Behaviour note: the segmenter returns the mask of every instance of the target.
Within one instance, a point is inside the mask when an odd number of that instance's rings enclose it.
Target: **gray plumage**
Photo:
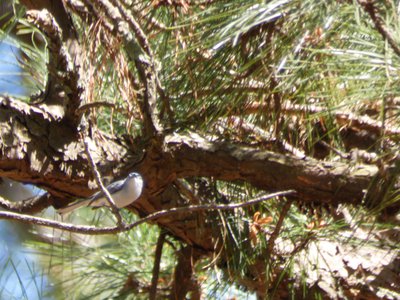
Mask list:
[[[115,203],[118,208],[122,208],[128,206],[139,198],[142,192],[143,188],[143,179],[140,174],[133,172],[128,175],[127,178],[116,181],[107,186],[106,188],[111,195]],[[78,208],[85,206],[97,207],[110,206],[109,202],[102,191],[97,192],[89,198],[80,200],[77,202],[65,207],[58,210],[58,213],[63,214],[70,212]]]

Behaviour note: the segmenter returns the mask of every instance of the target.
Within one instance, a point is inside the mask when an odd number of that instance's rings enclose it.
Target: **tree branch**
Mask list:
[[[46,83],[45,91],[40,99],[35,102],[44,102],[38,105],[43,106],[46,110],[50,111],[49,103],[52,106],[57,105],[57,109],[53,109],[51,112],[55,119],[61,119],[66,117],[75,122],[79,121],[75,118],[75,111],[80,102],[80,89],[78,85],[79,74],[74,70],[72,61],[62,38],[62,31],[56,21],[48,10],[44,9],[40,11],[36,10],[31,10],[27,12],[27,20],[37,26],[43,32],[46,37],[47,42],[47,46],[49,50],[49,58],[47,66],[47,73],[48,77]],[[66,101],[69,105],[65,105]]]
[[[178,178],[197,176],[212,177],[216,179],[227,181],[243,180],[261,189],[269,191],[292,189],[297,191],[295,198],[304,201],[310,201],[318,203],[336,204],[341,203],[361,203],[372,178],[379,175],[377,166],[370,165],[320,161],[310,158],[303,159],[288,155],[216,141],[212,142],[193,133],[188,135],[175,134],[166,137],[166,147],[171,156],[171,161],[168,165],[175,166],[174,170]]]
[[[21,213],[32,214],[38,213],[52,205],[54,201],[50,194],[46,193],[46,194],[30,198],[15,202],[7,200],[1,197],[0,198],[0,207],[8,211]]]
[[[113,109],[116,109],[116,105],[113,103],[102,101],[101,102],[97,101],[97,102],[88,103],[81,106],[76,110],[76,114],[78,115],[82,115],[83,114],[87,111],[91,109],[99,108],[101,107],[105,107]],[[123,110],[120,110],[120,112],[123,112]]]
[[[104,185],[101,179],[101,176],[90,152],[90,147],[89,145],[90,139],[87,137],[84,138],[85,151],[87,156],[90,163],[91,168],[97,184],[100,188],[101,189],[110,205],[111,209],[117,220],[117,224],[121,229],[124,228],[124,222],[118,209],[113,198],[112,197],[110,193]]]
[[[152,300],[156,300],[157,292],[157,285],[159,276],[160,266],[161,259],[163,246],[165,241],[166,233],[162,228],[158,238],[155,252],[154,259],[153,267],[151,284],[149,294],[149,299]]]
[[[66,41],[69,39],[74,39],[76,33],[71,19],[64,7],[62,0],[20,0],[21,4],[22,4],[29,10],[38,10],[47,9],[54,17],[56,21],[60,26],[62,30],[63,34],[63,40]]]
[[[365,195],[364,190],[368,189],[369,183],[378,173],[378,166],[370,165],[320,161],[310,158],[298,158],[291,156],[243,146],[216,141],[211,141],[190,132],[185,135],[173,134],[165,137],[164,152],[157,148],[147,148],[145,158],[137,165],[138,169],[147,179],[146,189],[149,195],[160,193],[177,178],[205,176],[227,181],[244,180],[261,189],[269,191],[290,189],[295,188],[298,192],[297,197],[302,200],[330,203],[360,203]],[[59,198],[68,198],[87,197],[90,193],[85,176],[87,160],[77,135],[65,124],[51,121],[52,117],[39,108],[3,96],[0,100],[0,112],[13,117],[1,122],[0,137],[2,141],[0,148],[1,154],[0,167],[2,175],[18,181],[38,184],[45,189],[51,188],[51,193]],[[100,172],[120,172],[119,168],[125,168],[134,163],[128,157],[127,148],[117,141],[109,139],[105,142],[96,141],[106,147],[96,152],[96,157],[103,158],[106,163]],[[65,175],[71,176],[73,174],[80,174],[73,180],[65,181]],[[20,170],[28,170],[22,178]],[[61,165],[54,165],[52,161],[60,161]],[[10,131],[15,133],[10,137]],[[19,138],[17,144],[15,135]],[[43,128],[40,132],[37,128]],[[69,142],[65,143],[65,137]],[[48,184],[51,179],[52,185]]]
[[[133,61],[138,71],[139,77],[144,87],[142,106],[141,108],[144,119],[145,134],[150,137],[158,136],[162,131],[162,127],[157,106],[157,94],[160,90],[163,95],[163,90],[159,82],[158,76],[155,64],[153,53],[147,38],[144,32],[131,14],[126,11],[119,3],[113,0],[95,0],[97,10],[99,10],[108,18],[124,41],[126,52],[131,61]]]
[[[146,222],[159,219],[168,216],[184,212],[187,213],[206,210],[231,210],[251,206],[275,197],[289,195],[295,193],[294,189],[270,194],[253,199],[246,202],[237,203],[225,205],[210,204],[189,206],[185,207],[178,207],[170,209],[158,211],[130,224],[123,224],[123,226],[101,227],[81,225],[76,225],[68,223],[51,220],[39,217],[29,216],[31,215],[20,214],[12,212],[0,211],[0,219],[6,219],[20,222],[30,224],[38,225],[72,232],[91,235],[115,234],[116,233],[128,231]]]
[[[384,22],[380,16],[379,16],[377,7],[376,6],[375,1],[369,0],[358,0],[358,2],[369,15],[375,26],[375,27],[385,40],[387,40],[389,44],[397,55],[400,56],[400,48],[398,44],[390,32],[386,27]]]
[[[38,115],[39,117],[40,115],[43,120],[50,121],[54,120],[53,116],[45,110],[40,107],[38,107],[16,99],[9,96],[0,96],[0,108],[2,108],[10,113],[20,114],[26,116],[30,115],[33,116]]]
[[[49,192],[53,196],[57,198],[60,202],[54,204],[61,206],[71,199],[88,197],[92,192],[87,184],[88,178],[87,158],[85,154],[84,147],[75,128],[71,128],[69,122],[56,122],[52,115],[41,107],[5,96],[0,96],[0,114],[7,117],[0,119],[0,175],[21,182],[34,184]],[[106,143],[102,144],[105,135],[95,135],[97,145],[103,145],[91,151],[96,159],[105,162],[100,170],[103,174],[112,172],[117,174],[131,165],[124,158],[127,153],[127,147],[118,140],[109,137]]]
[[[272,232],[268,241],[267,251],[267,255],[271,255],[273,252],[274,245],[277,238],[278,237],[283,224],[283,222],[291,206],[292,202],[291,200],[287,200],[287,201],[284,205],[281,212],[277,223],[273,232]]]
[[[305,105],[301,104],[294,104],[287,101],[282,104],[281,109],[282,113],[289,115],[321,115],[323,116],[328,113],[335,118],[339,126],[343,126],[345,125],[359,130],[363,129],[378,134],[384,134],[387,138],[391,138],[391,136],[396,136],[400,135],[400,128],[386,124],[365,115],[361,116],[344,110],[335,109],[333,110],[329,110],[325,107],[309,104]],[[272,108],[267,104],[253,103],[244,107],[242,111],[237,111],[230,115],[237,118],[244,115],[256,114],[260,111],[266,110]]]

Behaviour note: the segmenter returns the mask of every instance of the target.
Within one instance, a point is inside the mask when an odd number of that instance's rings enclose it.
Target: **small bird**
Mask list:
[[[132,171],[127,178],[116,181],[112,183],[106,187],[113,199],[116,207],[121,208],[128,206],[139,198],[142,192],[144,183],[141,175]],[[85,206],[97,207],[110,206],[110,205],[103,191],[98,191],[93,195],[89,198],[80,200],[79,201],[68,206],[60,209],[58,211],[59,214],[64,214],[72,211],[78,208]]]

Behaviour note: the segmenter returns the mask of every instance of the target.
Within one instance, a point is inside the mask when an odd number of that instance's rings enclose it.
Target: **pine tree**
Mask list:
[[[60,296],[72,293],[74,298],[181,299],[220,298],[232,286],[237,295],[254,294],[260,299],[314,298],[351,299],[400,298],[399,241],[399,124],[398,71],[400,67],[399,4],[395,1],[325,1],[307,0],[237,1],[163,0],[144,1],[88,0],[20,0],[3,26],[3,35],[16,30],[18,35],[11,40],[22,52],[20,62],[29,75],[24,82],[33,93],[28,97],[0,96],[0,176],[35,185],[47,191],[43,195],[15,203],[2,198],[0,217],[37,225],[37,234],[42,239],[31,244],[34,249],[42,249],[54,280],[60,283]],[[140,200],[120,211],[103,208],[95,211],[85,208],[75,212],[66,220],[32,217],[48,208],[62,208],[78,198],[87,198],[105,183],[124,177],[132,170],[141,173],[146,183]],[[58,230],[47,232],[42,226]],[[97,240],[91,236],[105,235]]]

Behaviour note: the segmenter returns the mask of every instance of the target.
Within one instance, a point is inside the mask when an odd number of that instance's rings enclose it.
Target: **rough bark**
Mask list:
[[[174,184],[175,179],[204,176],[227,181],[246,181],[261,189],[272,191],[290,188],[296,190],[295,201],[323,203],[335,205],[342,203],[361,203],[364,197],[364,193],[373,178],[379,175],[378,167],[371,165],[348,165],[341,163],[324,163],[310,158],[306,159],[215,141],[210,141],[195,134],[173,134],[166,137],[162,150],[151,145],[147,148],[133,152],[127,144],[117,139],[110,138],[98,132],[92,137],[97,147],[92,150],[97,162],[102,162],[100,172],[111,177],[128,172],[132,167],[142,173],[146,182],[146,187],[142,197],[133,207],[143,216],[162,209],[186,205],[188,201],[182,197]],[[49,195],[30,211],[35,212],[49,205],[60,207],[79,197],[86,197],[92,193],[91,174],[80,137],[77,131],[62,122],[54,120],[39,108],[8,98],[2,98],[0,116],[1,158],[0,165],[1,175],[21,182],[32,183],[48,191]],[[206,220],[216,219],[212,214],[205,215],[200,213],[193,214],[183,213],[157,220],[158,224],[164,228],[171,234],[204,254],[215,252],[222,245],[215,242],[221,233]],[[248,288],[261,289],[259,285],[247,284]],[[175,292],[183,294],[189,290]]]
[[[172,286],[171,291],[170,300],[174,300],[185,299],[188,292],[192,292],[191,299],[196,300],[200,300],[199,285],[195,277],[194,268],[197,261],[200,257],[198,253],[191,247],[185,247],[179,251],[178,256],[178,260],[177,264],[175,268]]]
[[[73,25],[72,20],[69,15],[65,9],[62,1],[44,0],[21,0],[20,3],[24,5],[27,9],[32,10],[38,10],[47,9],[54,17],[56,21],[60,26],[63,32],[63,37],[65,41],[72,38],[75,39],[76,35],[76,32]]]
[[[150,146],[137,152],[145,154],[143,158],[130,151],[128,145],[117,139],[108,138],[99,132],[92,137],[97,148],[92,150],[97,162],[102,162],[100,172],[105,176],[115,177],[126,173],[133,167],[143,174],[146,182],[146,189],[142,200],[135,205],[143,215],[184,204],[176,190],[172,185],[177,178],[199,177],[203,176],[228,181],[243,180],[269,192],[294,188],[297,192],[294,197],[299,201],[311,201],[335,205],[342,203],[360,203],[371,180],[379,174],[377,166],[360,164],[348,165],[343,163],[321,162],[310,158],[302,159],[292,156],[216,141],[212,142],[196,134],[172,135],[166,137],[163,150]],[[44,111],[25,103],[7,98],[1,98],[0,124],[2,144],[1,149],[2,160],[0,162],[1,175],[15,180],[34,184],[46,190],[59,200],[53,204],[57,207],[65,205],[68,200],[91,195],[94,183],[89,183],[91,175],[81,139],[77,130],[62,122],[52,120]],[[170,220],[164,219],[159,221],[179,237],[203,249],[212,250],[211,240],[204,235],[198,237],[197,216],[184,216],[182,220],[174,215]],[[183,220],[186,225],[181,230]]]
[[[0,198],[0,206],[11,211],[35,213],[51,205],[57,208],[64,206],[77,198],[88,197],[96,188],[83,143],[83,138],[91,138],[93,148],[89,150],[101,174],[111,180],[135,170],[141,173],[146,183],[142,197],[129,208],[143,217],[159,210],[188,205],[195,200],[182,193],[178,180],[206,177],[229,182],[243,181],[267,192],[294,189],[297,193],[289,197],[290,203],[310,203],[337,206],[348,203],[367,206],[380,200],[390,187],[398,171],[395,166],[382,167],[379,163],[367,164],[348,157],[348,163],[316,160],[305,155],[285,154],[236,143],[223,141],[207,135],[201,136],[195,132],[166,132],[156,101],[163,100],[163,109],[168,111],[168,105],[158,77],[157,70],[147,38],[133,17],[123,12],[117,1],[85,1],[81,8],[76,1],[33,1],[23,0],[23,4],[30,9],[47,9],[51,15],[30,11],[31,22],[44,32],[49,43],[50,59],[48,66],[49,77],[45,92],[36,103],[27,103],[8,97],[0,97],[0,176],[26,183],[32,183],[48,191],[45,196],[18,204],[12,204]],[[65,49],[75,39],[73,25],[64,4],[78,15],[104,18],[108,33],[120,37],[128,51],[127,60],[136,67],[136,74],[129,73],[126,81],[138,91],[137,99],[143,126],[141,136],[136,137],[141,143],[134,142],[128,138],[110,136],[101,131],[93,124],[85,124],[84,105],[97,105],[81,100],[86,87],[80,80],[78,58],[70,59]],[[197,286],[189,275],[193,275],[193,263],[203,255],[209,255],[221,251],[221,230],[212,224],[217,218],[215,213],[182,213],[160,218],[155,222],[167,232],[188,245],[181,252],[176,269],[171,299],[181,299],[191,290],[197,296]],[[262,295],[266,293],[266,277],[255,262],[251,278],[259,279],[250,283],[248,278],[243,278],[244,285]],[[366,126],[367,122],[357,122],[346,115],[336,115],[339,124],[350,122],[371,132],[380,127]],[[283,106],[276,101],[276,108],[283,114],[290,110],[297,112],[303,108]],[[270,240],[272,252],[277,234]],[[228,252],[221,252],[223,261]],[[399,131],[393,130],[391,134],[396,135]],[[78,56],[77,51],[68,52]],[[386,180],[390,185],[380,184]],[[353,287],[349,284],[348,292]]]

